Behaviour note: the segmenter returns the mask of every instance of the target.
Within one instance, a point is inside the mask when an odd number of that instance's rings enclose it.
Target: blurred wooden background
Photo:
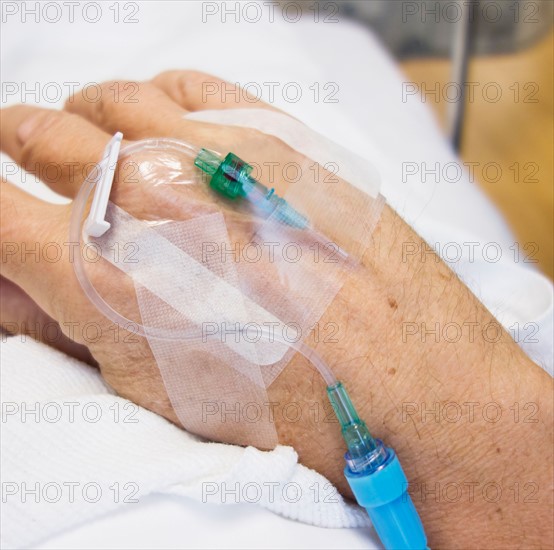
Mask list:
[[[553,218],[554,194],[553,152],[554,148],[553,59],[554,34],[552,31],[548,37],[529,49],[514,54],[478,57],[471,59],[467,81],[476,83],[474,100],[466,105],[461,155],[463,161],[479,163],[475,169],[476,181],[497,205],[510,225],[521,247],[528,243],[537,243],[535,257],[541,270],[552,278],[554,274],[554,222]],[[449,60],[408,60],[401,65],[409,80],[419,84],[426,83],[428,89],[432,89],[436,82],[443,84],[451,81],[451,65]],[[428,96],[428,102],[435,110],[440,122],[444,125],[447,102],[441,99],[437,103],[433,96]],[[497,177],[493,168],[487,173],[483,173],[483,166],[491,162],[497,162],[501,168],[500,179],[494,182]],[[487,90],[489,98],[493,99],[498,89],[503,92],[498,102],[487,101],[483,94],[486,83],[498,83]],[[530,245],[529,253],[535,245]]]

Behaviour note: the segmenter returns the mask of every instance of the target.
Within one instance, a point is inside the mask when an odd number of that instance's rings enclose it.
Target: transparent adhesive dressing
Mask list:
[[[130,317],[91,282],[90,268],[80,255],[73,266],[86,295],[112,321],[147,339],[177,415],[186,428],[201,435],[214,434],[214,426],[222,419],[202,417],[202,404],[209,401],[225,407],[220,389],[226,388],[224,396],[234,403],[268,402],[267,389],[297,351],[314,364],[329,385],[336,382],[329,368],[304,341],[339,291],[348,273],[357,267],[362,241],[366,241],[372,229],[367,217],[376,220],[383,203],[379,197],[357,198],[350,217],[354,223],[341,232],[341,245],[333,242],[315,226],[311,218],[330,219],[319,209],[317,197],[323,195],[332,200],[337,185],[333,180],[327,185],[307,178],[278,192],[254,177],[251,165],[232,153],[222,154],[173,139],[160,138],[138,142],[121,149],[118,161],[119,171],[131,162],[138,177],[137,192],[171,187],[195,192],[187,203],[202,207],[184,217],[156,222],[137,218],[111,201],[106,205],[105,220],[95,220],[100,228],[110,227],[103,234],[88,235],[84,221],[89,197],[102,183],[104,174],[114,167],[108,154],[79,192],[72,214],[71,240],[100,247],[102,258],[129,277],[134,285],[139,314]],[[219,256],[207,257],[200,253],[204,244],[217,243],[222,250],[232,250],[237,241],[233,218],[236,207],[245,221],[234,222],[242,229],[246,225],[250,232],[239,237],[263,252],[258,262],[231,262]],[[256,424],[249,439],[261,447],[272,448],[277,442],[275,427],[265,410],[261,421]],[[123,243],[138,243],[135,262],[114,262],[110,253]],[[271,258],[269,244],[286,246],[298,251],[299,258],[292,261],[282,255]],[[307,200],[304,189],[318,184],[314,200]],[[314,249],[333,257],[330,262],[315,258]],[[289,336],[291,326],[301,337]],[[336,203],[334,212],[345,209]],[[304,172],[309,176],[313,173],[311,167]]]

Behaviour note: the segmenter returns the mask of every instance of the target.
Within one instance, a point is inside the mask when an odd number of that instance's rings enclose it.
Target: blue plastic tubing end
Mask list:
[[[366,509],[381,541],[387,550],[425,550],[427,546],[427,539],[421,521],[410,496],[407,491],[408,487],[408,482],[398,459],[393,449],[387,447],[388,457],[384,464],[377,470],[372,473],[354,474],[347,465],[345,469],[345,476],[359,504]]]

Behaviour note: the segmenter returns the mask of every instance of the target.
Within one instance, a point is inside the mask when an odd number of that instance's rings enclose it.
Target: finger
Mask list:
[[[75,114],[80,115],[110,134],[120,130],[126,138],[133,140],[161,137],[170,137],[184,140],[196,145],[217,150],[222,146],[229,147],[238,141],[243,142],[249,137],[253,139],[255,132],[245,128],[237,129],[222,125],[183,119],[189,111],[176,103],[161,89],[150,82],[138,83],[134,82],[116,81],[96,85],[98,100],[93,102],[87,99],[91,94],[86,88],[69,99],[65,105],[65,109]],[[132,94],[114,94],[113,89],[119,90],[132,89]]]
[[[61,244],[67,241],[70,209],[68,205],[55,205],[41,201],[2,179],[0,186],[0,208],[1,274],[20,287],[50,316],[58,318],[58,312],[52,299],[62,281],[66,292],[73,283],[69,262],[64,261],[68,251]]]
[[[19,335],[23,338],[29,337],[49,345],[81,361],[95,365],[95,361],[87,347],[72,340],[62,332],[59,323],[46,314],[19,286],[4,277],[0,276],[0,327],[10,335]]]
[[[255,108],[262,108],[272,110],[277,110],[237,84],[230,83],[211,75],[197,71],[189,70],[174,70],[161,73],[152,80],[153,84],[160,88],[176,103],[188,111],[194,111],[214,109]]]
[[[133,82],[117,81],[100,84],[97,93],[99,99],[94,102],[87,100],[91,95],[86,89],[70,98],[65,105],[65,109],[75,114],[80,115],[110,134],[120,130],[127,139],[136,140],[159,137],[171,137],[181,139],[204,147],[217,149],[217,145],[229,141],[230,136],[226,127],[202,122],[185,120],[183,117],[189,112],[170,98],[165,92],[150,82],[137,83]],[[122,94],[114,94],[113,90],[132,90],[132,93]]]
[[[183,116],[188,112],[166,95],[161,89],[148,82],[134,82],[116,81],[96,85],[98,98],[95,102],[86,99],[92,95],[86,88],[68,99],[64,107],[66,111],[79,115],[111,134],[121,131],[127,139],[137,140],[147,137],[158,137],[168,135],[179,136],[183,131],[183,127],[188,128],[192,123],[183,120]],[[121,90],[116,94],[113,90]]]
[[[22,105],[1,109],[0,142],[2,151],[6,153],[25,170],[34,174],[55,191],[67,197],[74,197],[80,186],[96,162],[100,160],[105,146],[110,136],[86,120],[78,116],[61,111],[44,109]]]

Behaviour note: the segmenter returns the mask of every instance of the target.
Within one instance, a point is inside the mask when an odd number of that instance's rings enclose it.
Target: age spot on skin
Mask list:
[[[395,368],[391,368],[387,371],[388,373],[388,374],[392,376],[396,374],[396,370]]]
[[[395,299],[391,297],[388,298],[388,303],[391,308],[395,310],[398,308],[398,305]]]

